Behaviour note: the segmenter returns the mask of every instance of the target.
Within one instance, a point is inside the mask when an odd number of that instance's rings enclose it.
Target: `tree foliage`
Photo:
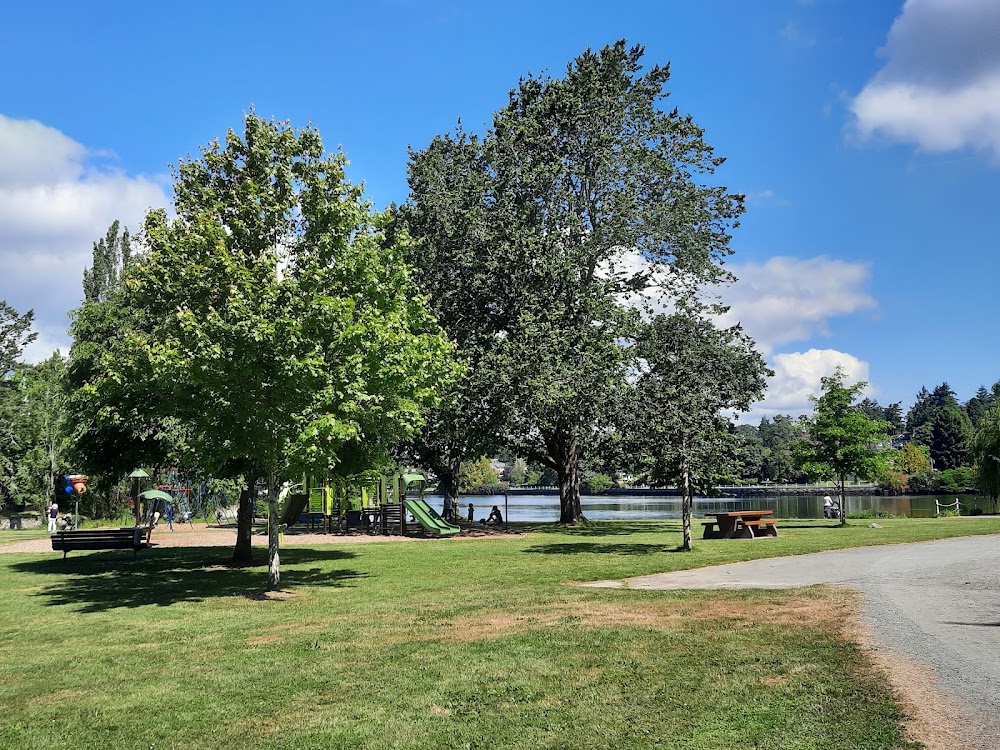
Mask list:
[[[871,419],[861,412],[854,402],[867,386],[864,381],[847,386],[843,370],[839,366],[833,375],[822,378],[822,394],[812,397],[814,406],[812,418],[808,421],[809,439],[801,444],[799,457],[805,470],[817,477],[835,479],[839,487],[840,508],[846,508],[844,485],[848,474],[865,479],[876,479],[887,471],[890,454],[880,446],[888,442],[887,423]],[[841,524],[846,523],[846,513],[841,513]]]
[[[433,161],[435,151],[449,156],[435,161],[434,183],[456,195],[461,212],[426,199],[427,190],[416,189],[411,200],[417,213],[438,213],[443,232],[421,234],[420,251],[458,259],[447,282],[460,295],[471,295],[470,313],[489,339],[492,398],[505,406],[507,443],[513,451],[558,473],[562,523],[580,521],[580,462],[598,444],[614,416],[611,409],[622,402],[625,380],[634,360],[634,351],[621,343],[636,338],[638,314],[621,304],[625,298],[658,283],[657,293],[677,297],[691,293],[700,284],[728,279],[720,263],[730,253],[728,233],[743,209],[742,199],[706,178],[722,164],[691,117],[663,109],[670,69],[659,65],[643,72],[643,50],[621,41],[597,51],[587,50],[568,65],[562,78],[530,74],[521,79],[482,140],[457,134],[440,138],[414,160]]]
[[[997,500],[1000,496],[1000,403],[997,403],[984,415],[971,441],[970,452],[975,463],[977,483],[981,490],[991,498],[995,511]]]
[[[37,338],[37,332],[32,331],[34,314],[32,309],[21,315],[4,301],[0,299],[0,380],[12,371],[25,348],[29,344]]]
[[[13,376],[13,372],[25,347],[37,337],[37,333],[32,331],[33,310],[21,315],[4,301],[0,299],[0,501],[16,500],[19,492],[17,473],[18,460],[28,448],[18,430],[17,424],[22,406],[20,398],[20,386]]]
[[[214,142],[175,169],[176,220],[159,211],[148,214],[143,231],[149,250],[126,276],[125,304],[142,312],[135,327],[117,347],[94,391],[111,421],[124,419],[131,410],[142,409],[184,425],[182,449],[218,478],[244,478],[235,560],[245,563],[250,557],[250,504],[256,479],[266,479],[270,504],[269,586],[278,587],[277,480],[303,471],[319,476],[345,476],[387,464],[389,448],[420,426],[422,410],[434,404],[440,389],[452,375],[449,346],[411,283],[401,248],[405,234],[388,243],[382,229],[388,217],[372,214],[359,189],[345,180],[343,154],[325,155],[318,131],[260,119],[252,112],[245,117],[243,134],[229,131],[225,143]]]
[[[723,477],[731,477],[737,467],[741,441],[725,411],[744,411],[763,396],[766,376],[771,374],[750,338],[738,327],[719,329],[710,320],[687,310],[670,316],[658,315],[651,320],[639,342],[639,357],[644,366],[636,384],[636,419],[632,426],[635,447],[645,460],[645,471],[652,484],[673,484],[682,488],[683,549],[691,549],[691,514],[694,492],[708,490]]]

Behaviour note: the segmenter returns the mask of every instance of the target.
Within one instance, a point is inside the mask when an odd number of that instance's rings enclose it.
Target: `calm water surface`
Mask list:
[[[680,517],[680,497],[644,497],[603,495],[582,497],[583,512],[589,520],[637,520],[674,519]],[[694,515],[700,516],[706,513],[752,509],[772,509],[778,518],[823,518],[823,496],[781,496],[738,499],[695,498]],[[848,513],[864,510],[913,517],[933,517],[935,510],[935,496],[847,496],[846,501]],[[556,522],[559,516],[558,495],[519,495],[508,498],[508,520],[526,522]],[[475,520],[485,518],[494,504],[503,512],[504,506],[504,495],[492,496],[462,496],[459,501],[462,518],[466,518],[470,501],[475,507]],[[967,495],[959,498],[965,508],[974,506],[977,499],[984,510],[989,510],[987,500]],[[428,495],[428,501],[440,511],[442,503],[441,496]],[[952,496],[937,496],[942,503],[953,503],[956,498]]]

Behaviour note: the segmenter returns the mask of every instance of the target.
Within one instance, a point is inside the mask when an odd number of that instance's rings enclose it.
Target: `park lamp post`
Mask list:
[[[143,469],[139,468],[130,473],[128,477],[134,480],[133,491],[133,507],[135,519],[135,526],[141,526],[140,503],[139,495],[140,491],[140,480],[144,478],[148,479],[150,477]]]

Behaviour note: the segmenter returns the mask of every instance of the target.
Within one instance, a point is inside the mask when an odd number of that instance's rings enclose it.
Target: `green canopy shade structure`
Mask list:
[[[135,470],[130,474],[129,473],[129,478],[149,478],[149,475],[143,470],[140,468]]]
[[[161,500],[167,502],[172,501],[172,496],[169,494],[160,490],[153,489],[142,492],[139,497],[146,500]]]

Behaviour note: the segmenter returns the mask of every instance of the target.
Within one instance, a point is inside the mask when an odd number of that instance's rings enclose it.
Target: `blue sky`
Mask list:
[[[613,4],[593,2],[479,4],[388,0],[348,8],[324,2],[33,3],[5,4],[0,21],[0,279],[0,296],[19,309],[35,308],[41,335],[31,359],[67,345],[65,313],[81,298],[80,275],[95,241],[115,217],[136,228],[145,209],[169,201],[169,164],[236,126],[251,103],[259,114],[318,126],[329,147],[343,146],[376,206],[406,199],[406,152],[462,120],[467,129],[482,130],[522,73],[548,70],[556,74],[581,50],[623,38],[645,45],[647,62],[672,64],[671,104],[693,115],[727,164],[719,172],[721,182],[748,195],[748,214],[734,236],[732,266],[742,281],[724,294],[778,372],[759,414],[808,409],[807,396],[837,363],[870,382],[879,401],[911,403],[918,388],[948,380],[963,400],[1000,377],[995,290],[1000,263],[996,254],[1000,170],[1000,3],[987,0],[711,0]]]

